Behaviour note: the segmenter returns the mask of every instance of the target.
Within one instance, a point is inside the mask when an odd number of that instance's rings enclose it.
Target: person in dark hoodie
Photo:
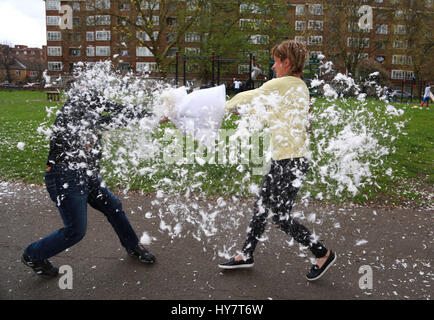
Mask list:
[[[50,147],[45,175],[45,184],[51,199],[56,205],[63,221],[64,227],[45,237],[29,245],[22,255],[22,262],[33,269],[35,273],[41,276],[53,277],[58,275],[59,270],[50,263],[49,258],[54,256],[76,244],[85,236],[87,224],[87,204],[104,214],[116,233],[122,245],[130,256],[138,258],[142,262],[148,264],[154,263],[156,258],[141,244],[124,211],[120,200],[103,185],[99,175],[100,169],[102,131],[124,126],[151,114],[137,106],[131,107],[107,100],[96,92],[83,87],[78,87],[68,92],[69,97],[63,107],[58,114],[53,126],[50,141]]]

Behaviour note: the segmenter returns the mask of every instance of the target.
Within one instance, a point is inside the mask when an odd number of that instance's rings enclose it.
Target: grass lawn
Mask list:
[[[395,104],[396,108],[404,108],[407,121],[403,130],[407,134],[401,134],[393,143],[396,152],[384,158],[384,167],[393,169],[394,177],[379,175],[376,180],[376,186],[367,186],[355,197],[350,197],[344,200],[364,204],[378,201],[382,203],[395,204],[406,204],[410,202],[423,205],[420,191],[433,184],[434,132],[431,127],[434,119],[433,110],[423,110],[410,108],[413,105]],[[60,102],[47,102],[45,93],[37,91],[0,91],[0,180],[16,180],[31,183],[42,184],[48,151],[48,143],[43,136],[37,134],[37,128],[45,121],[51,123],[54,119],[54,115],[47,120],[45,107],[61,106]],[[188,175],[193,175],[199,171],[207,173],[201,181],[203,190],[212,195],[226,195],[244,189],[240,184],[245,173],[237,171],[236,166],[228,167],[206,164],[202,166],[196,164],[184,165]],[[129,184],[134,189],[139,189],[145,191],[152,191],[156,179],[176,177],[175,171],[180,168],[166,166],[161,168],[161,172],[153,176],[154,181],[148,181],[140,177],[131,177]],[[109,186],[114,187],[119,183],[115,178],[108,177],[107,182]],[[315,108],[325,108],[324,100],[316,99]],[[231,120],[224,123],[224,128],[234,127],[233,121],[237,116],[233,116]],[[17,147],[19,142],[25,143],[23,150]],[[256,177],[255,182],[260,183],[262,177]],[[338,202],[343,199],[331,199]]]

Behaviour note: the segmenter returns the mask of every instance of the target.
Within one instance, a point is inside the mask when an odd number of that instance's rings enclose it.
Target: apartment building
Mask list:
[[[145,70],[156,71],[155,58],[148,48],[139,43],[151,40],[148,34],[131,30],[130,35],[120,31],[119,25],[123,23],[121,17],[130,17],[140,23],[140,19],[129,1],[117,0],[82,0],[66,1],[44,0],[46,4],[47,42],[47,50],[48,70],[51,75],[67,74],[72,71],[75,63],[80,61],[93,62],[108,59],[112,59],[116,67],[123,71],[131,70],[138,71]],[[344,22],[344,28],[335,24],[343,14],[333,9],[337,0],[291,0],[288,5],[288,24],[293,26],[293,32],[288,33],[288,38],[305,42],[308,46],[310,58],[315,58],[320,54],[326,55],[327,59],[332,59],[342,72],[346,72],[348,64],[343,57],[342,50],[348,55],[357,55],[358,59],[371,58],[383,65],[388,72],[392,81],[410,80],[414,78],[413,57],[408,51],[408,37],[407,26],[404,22],[400,23],[399,16],[402,12],[401,7],[403,0],[381,0],[359,1],[370,5],[373,9],[373,24],[370,30],[358,30],[353,22]],[[194,32],[188,32],[184,40],[185,52],[189,52],[193,55],[198,54],[199,35]],[[63,5],[69,5],[72,11],[72,21],[64,21],[60,12]],[[421,0],[423,11],[434,14],[433,0]],[[158,27],[158,7],[155,7],[153,24]],[[261,35],[256,34],[254,39],[259,45],[263,43]],[[176,23],[176,16],[167,18],[167,24]],[[246,65],[240,65],[237,73],[245,73]],[[161,42],[169,41],[171,34],[159,38]],[[178,48],[173,48],[169,55],[174,55]],[[239,10],[243,10],[242,4]]]
[[[142,52],[133,50],[135,42],[127,45],[119,35],[116,29],[117,21],[114,21],[114,15],[126,15],[130,13],[128,2],[112,1],[108,0],[100,1],[95,6],[95,1],[54,1],[46,0],[47,49],[48,71],[50,75],[67,74],[73,71],[74,63],[81,62],[93,62],[120,57],[120,59],[116,59],[117,66],[123,70],[135,69],[140,68],[141,64],[146,61],[152,62]],[[59,10],[65,5],[69,5],[72,10],[69,14],[73,21],[61,20],[67,12]]]
[[[292,0],[289,23],[293,23],[295,34],[294,39],[306,43],[308,47],[310,57],[314,58],[321,54],[323,54],[344,72],[348,71],[347,67],[353,55],[357,55],[357,61],[364,59],[374,60],[383,66],[387,71],[392,84],[400,83],[404,80],[413,81],[415,77],[413,56],[409,46],[409,41],[414,41],[411,37],[409,27],[410,23],[430,24],[432,29],[433,25],[434,4],[432,0],[418,0],[418,2],[411,2],[407,0],[380,0],[350,1]],[[372,23],[371,28],[361,30],[357,22],[363,14],[355,15],[352,20],[347,13],[351,11],[357,12],[357,8],[350,7],[356,3],[363,5],[369,5],[372,9]],[[420,18],[410,18],[410,14],[421,14]],[[349,59],[343,59],[343,51]],[[347,15],[347,19],[342,19],[343,15]],[[430,33],[431,42],[434,38]],[[419,60],[425,58],[419,56]]]

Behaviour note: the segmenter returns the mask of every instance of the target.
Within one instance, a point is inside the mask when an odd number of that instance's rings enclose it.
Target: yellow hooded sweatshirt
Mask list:
[[[310,100],[308,88],[304,82],[299,78],[291,76],[286,76],[270,80],[265,83],[259,88],[252,90],[239,93],[226,103],[225,107],[226,111],[231,111],[238,108],[243,113],[256,114],[264,124],[270,128],[271,136],[271,141],[272,159],[277,160],[302,157],[307,154],[309,147],[309,142],[307,130],[309,123],[309,108]],[[262,108],[263,111],[258,116],[258,110]]]

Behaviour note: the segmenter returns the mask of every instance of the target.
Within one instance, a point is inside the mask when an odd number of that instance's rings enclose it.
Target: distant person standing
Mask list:
[[[248,82],[249,82],[249,86],[248,84],[247,87],[250,91],[250,89],[254,89],[254,80],[255,82],[257,78],[262,72],[262,71],[257,64],[255,65],[254,65],[252,69],[251,76]]]
[[[429,104],[430,100],[431,92],[430,84],[428,84],[425,89],[423,100],[421,104],[420,109],[423,109],[423,107],[426,101],[427,106],[427,110],[429,110]]]
[[[262,71],[259,67],[258,65],[255,65],[252,70],[251,76],[252,80],[256,80],[258,76],[262,73]]]
[[[237,80],[236,78],[233,79],[234,87],[234,93],[237,94],[240,92],[240,88],[242,84],[242,82]]]
[[[391,101],[390,100],[390,89],[386,86],[384,86],[383,91],[383,93],[385,97],[387,102]]]

